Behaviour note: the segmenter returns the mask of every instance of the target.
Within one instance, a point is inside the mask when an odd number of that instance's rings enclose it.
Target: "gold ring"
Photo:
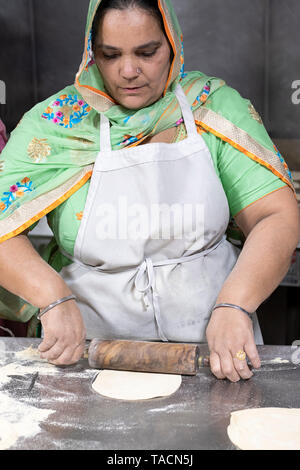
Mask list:
[[[235,357],[239,360],[242,361],[246,359],[246,354],[244,350],[240,350],[236,353]]]

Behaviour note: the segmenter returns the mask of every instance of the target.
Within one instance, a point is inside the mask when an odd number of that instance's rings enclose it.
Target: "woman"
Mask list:
[[[2,202],[0,245],[0,283],[4,289],[24,300],[22,315],[32,315],[40,309],[44,338],[39,348],[42,357],[56,364],[74,364],[82,355],[85,337],[196,342],[209,341],[211,370],[217,378],[234,381],[251,377],[246,354],[254,367],[260,366],[256,345],[262,341],[255,311],[277,286],[286,273],[299,238],[299,214],[289,170],[282,157],[274,146],[253,106],[222,80],[196,72],[185,73],[181,31],[170,0],[92,0],[89,7],[84,55],[75,83],[26,113],[4,151],[5,166],[1,180]],[[55,236],[42,260],[32,247],[25,234],[46,214]],[[231,214],[247,239],[241,253],[224,237]]]

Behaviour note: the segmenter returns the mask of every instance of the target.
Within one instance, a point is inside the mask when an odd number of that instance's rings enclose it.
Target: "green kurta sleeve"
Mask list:
[[[210,152],[215,170],[222,184],[227,197],[231,217],[235,216],[242,210],[259,199],[280,188],[288,185],[284,182],[269,169],[252,159],[228,143],[222,140],[210,132],[202,132],[201,134]],[[186,133],[183,124],[177,140],[182,140],[186,137]]]
[[[276,190],[287,185],[279,176],[281,169],[286,171],[286,175],[290,177],[290,172],[283,158],[274,144],[260,116],[249,99],[243,98],[238,91],[228,86],[224,86],[214,96],[210,102],[208,98],[207,107],[213,112],[218,113],[218,119],[214,123],[213,129],[202,134],[211,152],[215,167],[224,188],[229,204],[231,216],[235,216],[239,212],[259,199]],[[256,144],[252,145],[255,139]]]
[[[227,143],[218,139],[217,152],[217,170],[226,194],[230,210],[230,214],[234,217],[242,210],[259,199],[282,187],[287,186],[281,179],[264,166],[251,159]]]

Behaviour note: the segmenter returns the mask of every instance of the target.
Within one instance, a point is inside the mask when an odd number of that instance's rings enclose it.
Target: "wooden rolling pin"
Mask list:
[[[208,366],[208,357],[199,356],[199,350],[198,345],[178,343],[149,342],[143,341],[117,340],[105,340],[93,339],[89,347],[88,354],[89,365],[94,368],[145,372],[188,375],[195,375],[199,367]]]

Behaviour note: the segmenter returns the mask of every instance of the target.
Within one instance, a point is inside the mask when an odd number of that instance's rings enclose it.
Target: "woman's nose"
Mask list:
[[[120,72],[123,78],[130,80],[135,79],[139,75],[137,71],[138,70],[138,66],[135,60],[133,60],[129,58],[130,59],[124,59],[121,65],[121,69]]]

